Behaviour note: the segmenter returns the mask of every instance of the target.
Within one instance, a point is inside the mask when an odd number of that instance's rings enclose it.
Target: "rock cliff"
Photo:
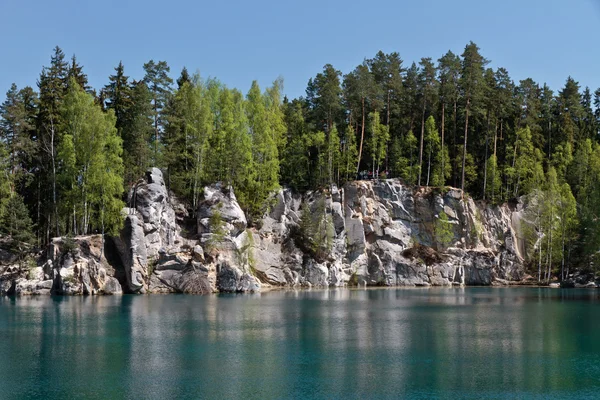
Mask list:
[[[521,203],[490,207],[464,197],[458,189],[409,188],[396,180],[358,181],[301,196],[285,188],[273,195],[269,212],[251,228],[231,188],[217,184],[204,188],[203,197],[196,212],[189,212],[167,191],[161,171],[154,167],[130,192],[121,236],[103,241],[100,235],[76,238],[72,244],[65,239],[55,239],[35,266],[24,267],[6,262],[0,268],[0,291],[5,294],[39,294],[166,293],[248,292],[268,287],[392,286],[492,285],[522,280],[524,247],[520,232],[523,212]]]

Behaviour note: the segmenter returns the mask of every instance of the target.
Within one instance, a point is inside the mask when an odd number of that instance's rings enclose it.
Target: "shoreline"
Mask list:
[[[276,292],[301,292],[324,291],[360,291],[383,290],[429,290],[452,289],[486,288],[495,289],[526,288],[565,289],[598,289],[598,287],[584,286],[577,287],[573,286],[562,287],[559,285],[538,284],[525,282],[512,282],[506,285],[440,285],[404,286],[400,285],[394,286],[366,286],[362,287],[358,286],[322,287],[284,287],[268,286],[263,288],[259,291],[245,292],[217,292],[201,294],[195,293],[179,293],[175,292],[169,293],[127,293],[105,294],[79,294],[29,293],[17,295],[16,294],[0,296],[0,298],[5,297],[11,299],[37,297],[52,297],[56,298],[63,297],[100,297],[123,296],[163,296],[174,295],[178,296],[182,295],[197,296],[226,295],[257,295]]]

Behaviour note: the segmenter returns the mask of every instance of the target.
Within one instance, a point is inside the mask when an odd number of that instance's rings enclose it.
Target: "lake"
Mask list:
[[[69,398],[153,398],[157,399],[214,398],[363,398],[597,398],[600,394],[600,296],[598,291],[582,289],[514,288],[436,288],[432,289],[399,289],[284,291],[250,295],[216,295],[202,296],[168,295],[97,297],[33,297],[0,299],[0,398],[64,399]]]

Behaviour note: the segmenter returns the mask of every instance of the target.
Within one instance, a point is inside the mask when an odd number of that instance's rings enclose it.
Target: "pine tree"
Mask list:
[[[430,58],[422,58],[420,62],[421,67],[418,78],[419,80],[419,95],[421,99],[421,130],[419,150],[419,159],[418,163],[419,167],[419,173],[417,183],[420,187],[423,173],[423,156],[425,132],[426,127],[425,118],[427,107],[431,107],[436,93],[436,69]]]
[[[186,67],[183,67],[180,76],[176,81],[179,90],[180,89],[182,88],[184,84],[188,83],[189,84],[193,84],[192,79],[192,78],[189,74]]]
[[[307,129],[303,111],[305,103],[296,99],[291,102],[285,103],[284,107],[285,123],[287,127],[287,144],[281,156],[281,181],[285,184],[296,190],[305,190],[308,186],[308,178],[309,174],[308,169],[309,162],[306,155],[305,142],[303,138]]]
[[[154,126],[153,149],[153,157],[152,161],[155,166],[161,165],[162,161],[160,158],[160,143],[162,139],[162,134],[164,127],[164,119],[163,110],[171,94],[171,85],[173,81],[168,75],[170,68],[165,61],[158,61],[156,64],[152,59],[143,66],[145,73],[143,80],[147,87],[151,95],[152,99]]]
[[[75,80],[79,86],[79,87],[88,92],[91,92],[91,88],[88,85],[88,79],[87,75],[83,71],[83,67],[78,63],[75,55],[73,55],[71,59],[71,63],[68,68],[67,77],[67,84],[71,78]]]
[[[29,247],[33,242],[34,237],[33,228],[34,227],[27,208],[21,196],[13,193],[7,201],[5,211],[0,213],[0,232],[6,234],[10,239],[9,245],[12,251],[16,252],[19,258],[22,259]]]
[[[10,173],[11,168],[10,157],[5,145],[1,140],[0,143],[0,177],[3,179],[0,179],[0,216],[2,216],[6,206],[6,204],[11,195],[12,185]]]
[[[345,96],[348,102],[352,104],[352,108],[360,117],[360,126],[361,132],[359,144],[359,149],[357,165],[357,173],[360,169],[360,165],[362,158],[363,149],[365,134],[367,111],[368,103],[374,101],[377,96],[377,87],[375,83],[366,61],[356,67],[356,69],[344,77],[344,86]]]
[[[309,120],[313,125],[316,130],[322,130],[329,133],[335,123],[339,122],[342,114],[342,91],[340,83],[341,72],[337,70],[330,64],[326,64],[323,68],[323,72],[317,74],[315,78],[309,80],[306,91],[306,98],[309,108]]]
[[[28,108],[36,106],[27,103],[36,99],[26,99],[26,91],[18,91],[16,85],[12,84],[6,95],[6,99],[0,106],[0,141],[6,144],[9,157],[8,177],[7,181],[10,187],[11,194],[15,192],[15,187],[19,185],[29,174],[28,168],[30,159],[35,151],[34,144],[31,137],[34,121]]]
[[[151,95],[145,83],[133,81],[132,85],[131,94],[131,107],[128,108],[123,119],[127,122],[122,125],[121,137],[123,141],[124,178],[126,185],[131,186],[136,182],[152,164],[151,149],[150,145],[154,131],[151,97]]]
[[[60,236],[60,227],[58,213],[57,164],[56,160],[58,147],[60,143],[59,128],[62,124],[61,113],[63,99],[66,93],[68,68],[62,51],[57,45],[51,58],[51,67],[44,67],[38,82],[40,97],[38,118],[36,122],[39,140],[40,154],[39,162],[40,172],[36,177],[41,181],[36,185],[42,193],[38,193],[38,215],[43,214],[44,221],[38,221],[38,224],[44,224],[47,241],[52,230],[55,235]]]
[[[460,82],[460,89],[465,102],[465,118],[464,139],[462,161],[461,189],[465,190],[465,174],[467,159],[468,135],[469,113],[472,107],[473,103],[477,104],[481,97],[483,86],[483,67],[489,62],[480,55],[478,46],[471,41],[466,47],[462,55],[462,64]]]
[[[129,118],[129,113],[132,106],[133,108],[132,90],[129,85],[128,78],[124,73],[124,67],[122,62],[119,62],[119,65],[115,69],[115,74],[108,77],[110,82],[110,83],[104,87],[104,93],[106,101],[106,108],[114,110],[115,115],[117,119],[116,126],[119,134],[123,139],[123,130],[125,129],[126,125],[132,122]]]
[[[457,105],[459,92],[458,87],[460,64],[460,58],[450,51],[449,51],[438,60],[438,64],[439,80],[440,84],[439,89],[439,95],[441,107],[441,121],[440,125],[441,133],[441,152],[442,156],[441,163],[441,169],[445,171],[447,169],[446,164],[450,165],[450,158],[445,158],[444,154],[449,153],[445,151],[446,107],[453,106],[452,123],[453,121],[452,140],[452,148],[455,154],[457,143],[456,139]],[[455,171],[459,170],[455,166]]]

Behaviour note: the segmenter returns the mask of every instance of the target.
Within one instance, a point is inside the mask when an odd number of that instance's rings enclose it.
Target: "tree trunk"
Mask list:
[[[561,280],[562,282],[565,278],[564,272],[565,262],[565,233],[566,235],[565,228],[565,222],[563,219],[562,228],[562,239],[561,237],[562,243],[561,272]]]
[[[549,125],[548,132],[548,144],[549,142],[548,149],[548,158],[550,162],[552,160],[551,149],[551,120],[549,120],[548,125]]]
[[[453,107],[453,160],[456,160],[457,154],[457,101],[455,97]],[[453,161],[454,166],[453,177],[453,185],[455,188],[458,184],[457,176],[458,178],[458,169],[455,161]]]
[[[442,102],[441,128],[441,169],[442,173],[441,178],[441,186],[445,186],[445,163],[444,142],[445,120],[445,102]]]
[[[490,117],[490,113],[488,109],[487,116],[487,123],[486,130],[484,160],[484,174],[483,191],[482,196],[483,200],[486,200],[486,196],[487,176],[488,152],[489,143],[489,133]]]
[[[462,170],[461,185],[462,195],[464,199],[464,189],[466,158],[467,151],[468,133],[469,108],[470,104],[470,100],[468,97],[467,100],[465,114],[465,120],[464,143],[463,153],[462,166]]]
[[[431,148],[428,155],[428,166],[427,175],[426,186],[429,186],[430,176],[431,158],[431,152],[432,154]]]
[[[492,175],[493,182],[492,183],[492,194],[491,198],[492,202],[494,201],[495,197],[495,184],[496,176],[495,174],[498,163],[496,152],[497,150],[497,140],[498,126],[498,122],[496,118],[495,128],[494,141],[494,149],[493,154],[495,161],[495,165],[493,166]]]
[[[357,166],[357,174],[359,171],[362,154],[364,137],[365,127],[365,99],[363,96],[362,101],[362,120],[361,133],[361,137],[359,151]]]
[[[58,237],[60,236],[58,215],[57,202],[56,174],[55,144],[55,131],[53,121],[51,118],[51,150],[50,148],[52,167],[52,174],[53,196],[53,210],[56,227],[56,236]]]
[[[421,185],[422,165],[423,148],[424,142],[424,130],[426,103],[425,99],[424,98],[423,103],[422,113],[421,128],[420,144],[419,151],[419,168],[418,182],[417,185],[419,186]]]
[[[158,167],[158,141],[159,137],[158,124],[158,108],[157,99],[154,99],[154,110],[155,114],[154,119],[155,137],[154,152],[155,152],[154,159],[154,163],[153,167]]]

